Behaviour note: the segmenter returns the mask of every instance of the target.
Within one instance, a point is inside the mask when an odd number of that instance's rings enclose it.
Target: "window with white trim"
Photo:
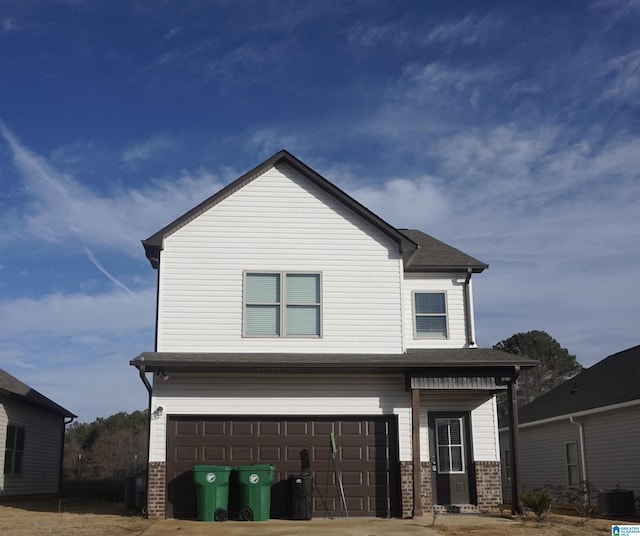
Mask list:
[[[462,420],[461,418],[437,418],[435,423],[436,427],[436,442],[438,453],[437,459],[438,463],[438,473],[464,473],[464,462]]]
[[[6,444],[5,449],[4,472],[5,475],[21,475],[25,443],[25,428],[12,425],[8,425],[6,432]]]
[[[446,294],[443,292],[430,293],[420,292],[414,292],[414,331],[416,338],[447,338]]]
[[[303,273],[287,272],[277,273],[245,272],[244,336],[257,337],[321,337],[321,279],[319,273]]]
[[[578,456],[577,446],[576,442],[567,442],[565,445],[565,451],[568,483],[569,487],[577,487],[580,483]]]

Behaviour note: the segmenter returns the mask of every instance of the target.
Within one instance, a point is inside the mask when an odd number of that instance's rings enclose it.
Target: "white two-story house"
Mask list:
[[[286,481],[291,474],[314,474],[315,516],[340,514],[341,503],[329,439],[332,433],[349,516],[415,516],[440,504],[475,509],[489,509],[501,502],[501,479],[495,393],[505,388],[530,361],[510,354],[476,347],[473,317],[472,276],[486,269],[487,265],[417,230],[396,229],[287,152],[282,150],[143,242],[146,254],[158,277],[156,348],[132,360],[150,394],[150,426],[148,512],[151,518],[195,518],[195,493],[191,469],[196,463],[231,466],[268,463],[276,466],[271,505],[272,516],[287,516]]]

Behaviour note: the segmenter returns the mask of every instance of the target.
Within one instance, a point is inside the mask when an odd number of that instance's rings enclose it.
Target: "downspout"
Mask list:
[[[512,515],[516,515],[520,513],[520,463],[519,440],[519,429],[517,399],[517,388],[516,383],[520,373],[520,368],[517,364],[514,368],[514,374],[508,384],[508,409],[509,419],[511,466],[511,509]]]
[[[471,314],[470,299],[470,295],[469,286],[472,274],[472,269],[468,268],[464,283],[464,295],[465,313],[466,319],[465,326],[467,345],[471,347],[475,346],[475,342],[473,341],[471,325],[472,321]]]
[[[584,427],[583,423],[575,420],[573,414],[569,417],[570,423],[577,425],[579,429],[580,455],[582,468],[582,478],[583,482],[587,482],[587,470],[585,449],[584,436]]]
[[[147,506],[148,504],[149,482],[149,470],[150,448],[151,419],[152,390],[152,387],[149,382],[146,376],[145,365],[143,364],[138,367],[139,371],[140,377],[148,392],[148,417],[147,440],[147,444],[146,448],[147,452],[147,461],[146,480],[147,502],[145,506],[145,513],[149,514]]]
[[[63,417],[62,438],[61,448],[60,463],[59,472],[58,493],[61,493],[62,489],[63,474],[64,464],[64,453],[66,430],[66,426],[70,424],[74,421],[76,417],[72,416],[68,421]]]

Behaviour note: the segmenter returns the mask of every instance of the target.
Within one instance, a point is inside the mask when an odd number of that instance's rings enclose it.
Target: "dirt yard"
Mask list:
[[[611,520],[603,519],[592,519],[584,521],[577,517],[570,516],[550,515],[539,523],[534,520],[520,521],[509,526],[467,525],[463,526],[445,525],[437,520],[433,528],[439,533],[446,536],[460,536],[464,535],[477,536],[588,536],[611,534],[611,526],[617,523]],[[640,523],[640,519],[632,522],[618,521],[622,524],[629,524]]]
[[[141,534],[152,522],[134,511],[129,510],[121,503],[102,502],[52,498],[52,499],[0,501],[0,534],[4,536],[83,536],[87,535],[134,536]]]
[[[0,502],[0,534],[4,536],[67,536],[102,535],[115,536],[139,536],[153,523],[140,514],[125,508],[123,504],[115,502],[83,501],[76,499],[51,499],[4,501]],[[472,518],[467,518],[462,522],[440,516],[436,519],[435,524],[432,528],[426,517],[422,519],[421,525],[429,527],[444,536],[586,536],[611,534],[611,526],[616,523],[612,520],[600,519],[593,519],[583,522],[578,517],[550,515],[541,523],[531,520],[525,522],[486,524],[490,520],[485,519],[483,524],[474,524]],[[640,524],[640,519],[617,521],[621,524]]]

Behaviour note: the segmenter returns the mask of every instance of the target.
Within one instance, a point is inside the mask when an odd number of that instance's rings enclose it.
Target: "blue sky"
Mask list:
[[[280,149],[287,149],[396,227],[419,228],[490,264],[489,270],[474,278],[477,336],[480,346],[490,346],[519,331],[546,330],[588,366],[610,354],[637,344],[640,294],[640,0],[527,2],[497,1],[161,1],[5,0],[0,3],[0,291],[0,366],[86,420],[146,407],[146,390],[128,360],[153,348],[155,277],[139,242]]]

